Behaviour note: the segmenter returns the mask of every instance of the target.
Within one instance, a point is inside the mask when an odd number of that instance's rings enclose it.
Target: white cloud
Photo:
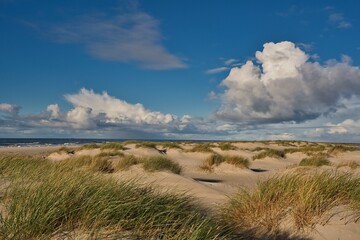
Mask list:
[[[344,133],[359,134],[360,132],[360,120],[347,119],[337,124],[328,123],[327,125],[329,134],[346,134]]]
[[[114,124],[123,123],[148,124],[168,124],[176,119],[176,116],[169,114],[163,114],[159,112],[152,112],[144,108],[143,104],[130,104],[124,101],[108,95],[105,91],[101,94],[94,93],[94,90],[89,90],[82,88],[79,93],[75,94],[69,94],[65,95],[66,100],[73,104],[75,107],[75,109],[79,108],[79,114],[81,111],[81,117],[77,117],[73,119],[82,121],[82,117],[91,117],[91,118],[103,116],[105,122]],[[89,109],[92,111],[86,111],[86,115],[83,109]]]
[[[0,103],[0,111],[12,114],[18,114],[18,113],[20,109],[20,107],[18,107],[18,106],[6,103]]]
[[[229,68],[227,67],[219,67],[217,68],[209,69],[205,71],[207,74],[215,74],[223,72],[229,70]]]
[[[58,119],[60,117],[61,113],[60,109],[58,105],[59,104],[50,104],[52,105],[48,105],[47,110],[50,114],[50,118],[53,119]]]
[[[66,113],[66,120],[73,128],[84,129],[88,129],[95,128],[96,124],[93,118],[92,110],[91,108],[81,107],[82,106],[78,106]]]
[[[346,28],[350,28],[352,25],[349,21],[345,20],[342,13],[335,12],[337,13],[331,13],[329,16],[329,21],[336,25],[338,29],[339,28],[346,29]]]
[[[282,42],[278,43],[265,43],[263,51],[256,52],[256,57],[261,66],[256,65],[251,61],[247,61],[246,64],[238,68],[232,68],[227,78],[223,80],[222,85],[227,88],[221,97],[222,101],[222,107],[217,111],[216,116],[223,120],[234,121],[271,122],[294,121],[298,122],[316,118],[320,115],[335,111],[344,107],[342,100],[360,96],[360,69],[351,65],[348,57],[343,58],[344,62],[330,61],[325,66],[317,62],[308,62],[308,55],[297,47],[291,42]]]
[[[297,46],[301,49],[305,51],[309,51],[308,52],[313,50],[314,46],[313,48],[313,44],[309,43],[303,43],[299,42],[301,43],[296,43],[296,47]]]
[[[162,37],[159,28],[159,21],[147,14],[142,12],[137,12],[117,16],[112,18],[89,17],[83,17],[68,24],[54,27],[51,30],[54,38],[59,42],[64,43],[81,43],[85,46],[89,54],[97,58],[108,60],[124,62],[133,62],[137,63],[143,68],[160,70],[165,69],[183,68],[187,66],[180,58],[168,52],[161,43]]]
[[[232,58],[227,60],[223,63],[228,66],[229,66],[239,61],[236,59],[235,59]]]

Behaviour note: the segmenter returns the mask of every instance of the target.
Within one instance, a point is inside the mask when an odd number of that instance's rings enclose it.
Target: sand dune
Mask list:
[[[126,145],[126,150],[122,151],[125,155],[132,155],[140,157],[149,156],[165,156],[177,163],[182,167],[182,171],[180,175],[165,171],[153,172],[147,172],[139,165],[132,166],[126,170],[116,172],[109,175],[110,177],[121,180],[128,179],[134,179],[143,184],[148,184],[164,192],[173,192],[181,194],[185,193],[194,196],[202,204],[216,213],[219,207],[227,201],[229,196],[233,195],[241,188],[253,188],[257,182],[270,176],[287,172],[304,171],[310,167],[298,167],[301,160],[308,155],[303,152],[295,152],[286,154],[286,158],[278,157],[267,157],[260,159],[252,160],[252,157],[262,151],[253,151],[257,148],[268,148],[280,150],[284,150],[288,148],[297,148],[308,144],[303,142],[297,142],[291,143],[291,146],[284,146],[275,142],[271,143],[251,142],[239,142],[232,145],[236,147],[236,150],[221,150],[217,145],[211,149],[216,153],[223,155],[235,155],[244,157],[250,159],[250,164],[249,168],[240,168],[228,163],[222,163],[214,167],[213,172],[206,172],[199,168],[204,160],[208,158],[212,153],[204,152],[188,152],[195,144],[181,144],[182,149],[172,148],[167,150],[165,155],[160,153],[157,149],[140,147],[138,148],[133,144]],[[360,223],[352,221],[346,222],[346,219],[342,219],[338,217],[333,219],[324,225],[318,224],[314,230],[305,234],[314,239],[360,239]],[[55,161],[60,161],[75,156],[95,156],[102,152],[100,149],[85,149],[77,151],[73,153],[59,152],[53,152],[59,147],[39,147],[35,148],[0,148],[0,154],[7,154],[11,153],[26,154],[46,155],[48,159]],[[360,165],[360,150],[357,151],[347,151],[329,155],[331,166],[316,167],[317,171],[323,169],[330,169],[336,171],[349,171],[355,174],[360,174],[360,167],[353,169],[348,166],[337,167],[347,162],[354,162]],[[158,149],[163,149],[160,145]]]

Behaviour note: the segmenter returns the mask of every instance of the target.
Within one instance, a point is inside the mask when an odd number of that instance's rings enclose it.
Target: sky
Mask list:
[[[346,142],[360,142],[360,27],[359,2],[354,0],[344,1],[288,1],[184,0],[94,1],[0,0],[0,137],[47,138],[80,138],[226,140],[264,140],[268,139]]]

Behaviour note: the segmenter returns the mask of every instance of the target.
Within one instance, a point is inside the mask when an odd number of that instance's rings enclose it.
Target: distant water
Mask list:
[[[88,139],[66,138],[0,138],[0,147],[20,147],[35,146],[33,147],[40,146],[56,146],[58,145],[67,146],[84,144],[95,143],[99,143],[112,142],[116,141],[121,142],[129,140],[135,140],[133,139]],[[146,139],[145,141],[174,141],[172,142],[179,141],[189,141],[187,140],[172,140]],[[207,142],[207,140],[194,140],[191,142]]]
[[[102,143],[112,141],[125,141],[124,139],[120,140],[110,139],[85,139],[65,138],[0,138],[0,147],[16,147],[37,146],[44,146],[63,145],[63,146],[83,144],[94,143]]]

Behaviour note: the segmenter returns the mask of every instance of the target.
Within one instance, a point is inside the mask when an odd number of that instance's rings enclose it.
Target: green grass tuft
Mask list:
[[[91,143],[93,144],[85,144],[78,148],[79,150],[84,149],[96,149],[101,147],[97,144],[95,143]]]
[[[75,156],[77,157],[72,157],[58,162],[55,164],[61,165],[68,168],[81,168],[87,170],[91,172],[95,172],[110,173],[114,171],[114,170],[111,163],[108,158],[108,157],[97,156],[91,157],[93,156]]]
[[[302,159],[299,165],[302,166],[317,166],[330,165],[330,161],[327,159],[327,155],[325,154],[319,154],[306,158]]]
[[[229,239],[232,232],[226,225],[205,215],[203,210],[188,196],[172,194],[161,194],[148,187],[141,186],[133,182],[120,182],[106,178],[101,175],[94,175],[86,169],[69,168],[68,166],[29,157],[0,157],[0,177],[9,179],[11,182],[7,189],[6,198],[2,203],[5,209],[0,222],[0,239],[49,239],[56,234],[78,230],[95,237],[97,232],[104,231],[111,233],[119,233],[126,232],[133,239]]]
[[[284,158],[285,156],[285,152],[281,150],[272,149],[268,148],[257,154],[253,156],[253,160],[267,158],[265,157],[278,158]]]
[[[346,145],[335,145],[329,149],[328,152],[329,154],[336,155],[336,154],[350,151],[355,151],[360,150],[359,147],[352,146]]]
[[[110,149],[110,150],[103,151],[96,156],[101,157],[113,157],[117,156],[121,157],[124,156],[124,153],[118,150],[114,150]]]
[[[223,210],[223,218],[232,225],[237,227],[241,230],[254,230],[259,233],[276,233],[281,231],[281,226],[285,221],[300,231],[306,228],[311,228],[321,221],[323,217],[329,217],[325,214],[337,206],[344,206],[355,211],[355,218],[359,218],[360,202],[360,178],[349,174],[340,174],[332,172],[324,172],[320,174],[297,174],[293,175],[289,174],[280,176],[274,176],[264,181],[258,183],[256,187],[253,191],[242,189],[234,196],[230,200]]]
[[[157,146],[156,148],[157,144],[154,142],[140,142],[136,144],[135,147],[138,148],[145,148],[156,149],[157,151]]]
[[[78,148],[72,147],[63,147],[59,148],[56,152],[61,153],[74,154],[77,149]]]
[[[240,168],[248,168],[249,166],[249,160],[241,156],[231,156],[227,155],[223,156],[215,153],[210,156],[202,162],[202,165],[200,165],[200,169],[202,169],[204,171],[211,172],[214,170],[214,166],[218,166],[222,163],[225,162],[233,165]]]
[[[337,167],[338,168],[345,167],[349,167],[353,170],[354,170],[360,167],[360,164],[356,163],[358,162],[353,161],[349,161],[347,162],[338,164]]]
[[[225,162],[229,164],[231,164],[237,167],[242,168],[249,168],[250,162],[247,158],[240,156],[224,156]]]
[[[125,170],[134,165],[136,165],[143,162],[143,159],[141,158],[139,158],[133,155],[128,155],[124,156],[114,163],[114,170],[117,171],[121,170]]]
[[[220,143],[219,144],[219,148],[224,151],[231,150],[235,150],[238,148],[234,146],[230,143],[228,142],[222,142]]]
[[[306,145],[301,147],[293,148],[288,148],[283,151],[286,153],[293,153],[300,152],[305,154],[309,156],[323,152],[327,148],[323,145],[322,145],[314,143],[310,143]]]
[[[164,170],[168,170],[176,174],[180,174],[182,169],[180,165],[165,157],[159,156],[154,156],[144,159],[143,164],[143,168],[147,171],[151,172]]]
[[[105,149],[121,150],[125,150],[125,149],[122,143],[118,142],[110,142],[108,143],[104,143],[100,145],[100,149],[104,150]]]
[[[183,149],[179,143],[175,142],[161,142],[158,144],[164,148],[171,149],[178,149],[183,150]]]
[[[209,153],[215,152],[212,149],[213,146],[214,148],[214,145],[210,143],[198,143],[190,150],[188,151],[193,152],[211,152]]]

